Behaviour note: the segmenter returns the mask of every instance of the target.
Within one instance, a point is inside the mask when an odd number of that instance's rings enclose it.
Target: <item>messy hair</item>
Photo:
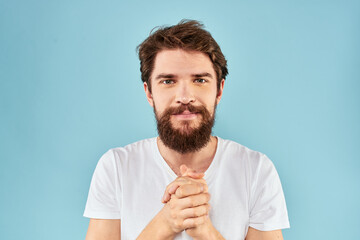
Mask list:
[[[204,25],[197,21],[193,20],[182,20],[176,25],[165,27],[159,27],[150,33],[149,37],[144,40],[137,48],[140,61],[141,80],[147,83],[150,91],[151,91],[150,77],[154,67],[155,58],[158,53],[163,50],[180,49],[188,51],[196,51],[204,53],[209,56],[217,76],[217,87],[220,88],[221,80],[225,78],[228,73],[227,62],[219,46],[208,31],[204,30]]]

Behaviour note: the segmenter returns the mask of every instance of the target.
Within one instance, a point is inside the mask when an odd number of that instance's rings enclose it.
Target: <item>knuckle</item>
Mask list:
[[[183,194],[183,186],[181,186],[176,190],[175,194],[176,196],[181,197]]]
[[[202,205],[207,203],[207,197],[204,195],[200,195],[198,198],[198,205]]]
[[[211,196],[209,193],[205,193],[206,202],[208,202],[210,200]]]
[[[207,206],[203,206],[201,209],[201,211],[199,215],[200,216],[201,216],[207,213],[208,211],[208,207]]]
[[[203,208],[198,208],[195,210],[194,211],[195,216],[201,216],[203,213]]]
[[[182,226],[182,222],[179,220],[174,222],[174,226],[177,228],[181,228]]]
[[[170,209],[174,209],[176,206],[175,202],[174,201],[170,201],[169,203]]]
[[[176,212],[174,211],[170,211],[170,214],[171,218],[175,219],[177,216]]]
[[[206,209],[206,213],[209,213],[211,208],[210,204],[207,204]]]
[[[206,185],[208,184],[206,183],[205,179],[201,178],[203,179],[199,179],[198,181],[203,184]]]
[[[203,184],[197,184],[197,192],[199,192],[199,193],[204,191],[205,188],[204,188]]]
[[[189,182],[191,180],[187,177],[179,177],[178,180],[179,178],[179,182],[182,182],[180,183],[185,184]]]
[[[172,187],[176,184],[176,181],[173,182],[168,185],[167,184],[166,191],[169,191],[171,188]]]
[[[190,206],[194,207],[195,205],[196,207],[197,203],[196,198],[192,197],[188,198],[190,199]]]
[[[194,220],[190,218],[185,220],[184,221],[184,227],[187,228],[191,228],[195,226],[196,226],[196,224]]]
[[[192,208],[192,216],[198,216],[199,212],[200,211],[196,208]]]
[[[200,217],[198,223],[199,225],[204,223],[205,221],[205,216],[201,216],[203,217]]]
[[[207,212],[207,206],[203,206],[205,205],[201,206],[200,205],[197,216],[202,216],[206,214]]]
[[[194,182],[195,181],[190,178],[187,178],[186,180],[186,184],[193,184]]]
[[[203,216],[199,217],[196,219],[196,226],[197,226],[201,225],[205,223],[205,217]]]

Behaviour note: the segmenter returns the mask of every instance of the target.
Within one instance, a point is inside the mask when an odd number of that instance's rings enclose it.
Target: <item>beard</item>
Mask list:
[[[210,113],[204,106],[195,106],[188,104],[186,105],[182,105],[178,107],[171,107],[167,108],[161,116],[157,116],[155,105],[154,106],[154,111],[157,123],[157,128],[159,136],[165,146],[182,154],[186,153],[199,151],[201,148],[205,147],[210,140],[211,135],[213,126],[215,121],[215,116],[216,105],[215,103],[214,108],[212,117]],[[195,128],[191,126],[191,121],[184,120],[179,123],[180,127],[176,128],[171,124],[171,116],[174,114],[181,114],[186,110],[192,113],[196,113],[201,115],[201,121],[199,126]]]

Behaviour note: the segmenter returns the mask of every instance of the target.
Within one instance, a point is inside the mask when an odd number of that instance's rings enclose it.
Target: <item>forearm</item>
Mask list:
[[[213,227],[212,231],[209,232],[207,237],[202,239],[206,240],[204,239],[209,240],[225,240],[225,238]],[[201,239],[196,239],[199,240]]]
[[[137,238],[137,240],[151,240],[155,239],[164,240],[170,240],[174,239],[175,235],[170,229],[166,227],[167,225],[165,224],[161,215],[161,210],[150,222],[144,229],[141,233]]]
[[[213,232],[205,234],[207,235],[203,237],[195,237],[192,239],[197,240],[225,240],[225,238],[216,230]]]
[[[223,240],[225,239],[217,230],[212,224],[209,218],[204,224],[196,228],[191,229],[187,229],[186,232],[195,240]]]
[[[266,231],[262,231],[249,227],[247,235],[245,239],[248,240],[283,240],[283,238],[281,230]]]

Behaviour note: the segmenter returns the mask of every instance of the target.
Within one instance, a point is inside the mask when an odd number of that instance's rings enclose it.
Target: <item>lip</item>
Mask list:
[[[185,111],[179,114],[174,114],[173,116],[178,119],[181,120],[191,120],[196,118],[198,113],[188,112],[190,111]]]
[[[191,112],[187,110],[185,110],[185,111],[179,114],[174,114],[177,115],[184,115],[197,114],[196,112]]]

